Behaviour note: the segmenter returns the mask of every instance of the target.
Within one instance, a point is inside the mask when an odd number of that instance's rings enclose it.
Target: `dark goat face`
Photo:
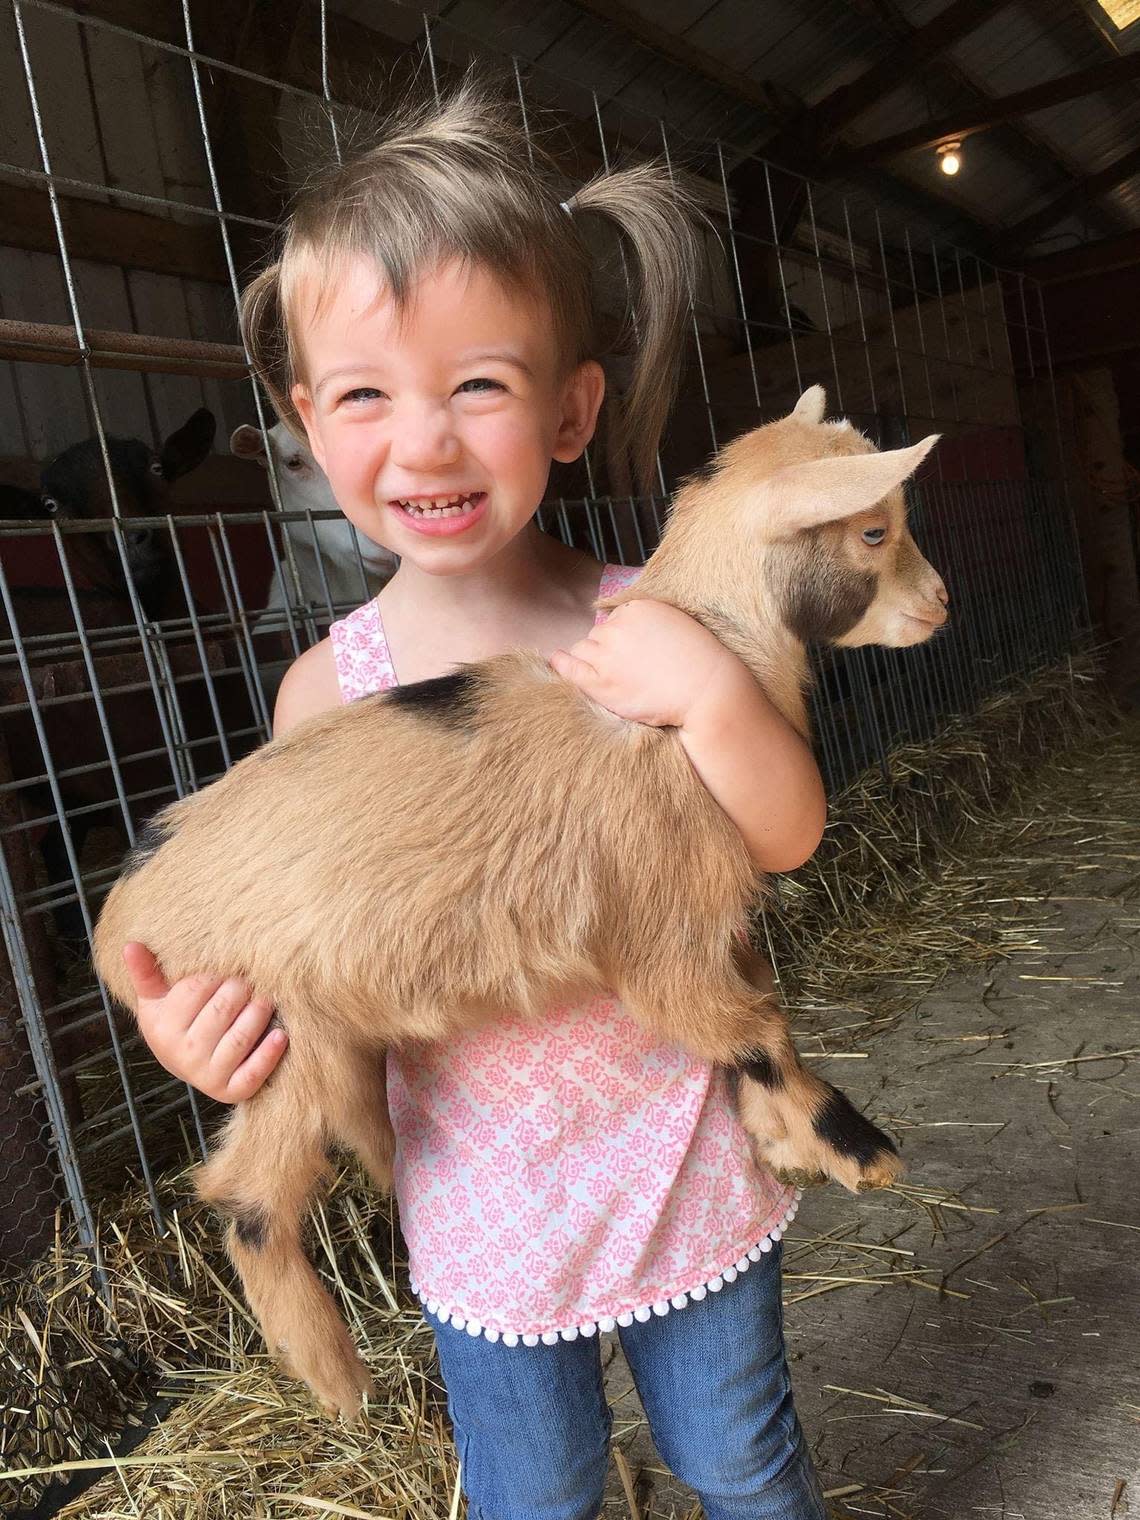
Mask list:
[[[0,483],[0,520],[12,521],[39,518],[44,515],[39,495],[24,488],[6,483]]]
[[[114,498],[98,439],[88,439],[67,449],[46,465],[41,475],[40,507],[44,514],[61,521],[111,519],[115,514],[115,501],[123,520],[123,538],[129,574],[148,613],[157,605],[175,573],[169,534],[162,528],[140,523],[133,527],[130,519],[161,516],[170,511],[169,483],[197,467],[210,452],[216,426],[213,414],[203,407],[165,441],[157,454],[139,439],[105,438],[114,486]],[[125,591],[122,559],[111,532],[68,535],[68,546],[77,564],[96,588],[121,594]]]

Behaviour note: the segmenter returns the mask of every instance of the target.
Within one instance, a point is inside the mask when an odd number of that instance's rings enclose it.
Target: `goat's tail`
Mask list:
[[[235,1108],[218,1149],[196,1175],[198,1194],[230,1217],[225,1244],[271,1351],[292,1374],[305,1381],[325,1406],[354,1418],[373,1384],[337,1308],[302,1250],[302,1230],[309,1200],[327,1170],[326,1143],[340,1137],[327,1119],[336,1109],[325,1064],[314,1082],[313,1064],[292,1047],[273,1076],[254,1098]],[[374,1099],[383,1112],[382,1087]]]

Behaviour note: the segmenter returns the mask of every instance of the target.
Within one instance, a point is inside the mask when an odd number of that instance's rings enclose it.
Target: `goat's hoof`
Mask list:
[[[782,1168],[777,1174],[778,1180],[788,1185],[803,1189],[825,1185],[829,1179],[825,1173],[817,1169],[808,1169],[800,1167]]]
[[[364,1399],[375,1392],[373,1380],[366,1366],[357,1353],[346,1328],[338,1325],[325,1344],[309,1343],[302,1357],[295,1345],[291,1347],[279,1343],[278,1350],[285,1369],[307,1384],[326,1414],[332,1417],[339,1415],[352,1424],[360,1418]]]
[[[901,1157],[895,1151],[884,1151],[868,1166],[863,1169],[863,1174],[856,1184],[855,1191],[861,1193],[890,1187],[904,1175],[906,1169]]]
[[[311,1384],[314,1392],[325,1413],[331,1417],[341,1416],[349,1425],[359,1423],[363,1417],[365,1399],[371,1397],[375,1391],[374,1383],[363,1363],[358,1361],[356,1369],[345,1369],[347,1376]]]

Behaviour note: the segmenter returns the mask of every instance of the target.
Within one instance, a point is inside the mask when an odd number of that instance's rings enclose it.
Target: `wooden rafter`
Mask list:
[[[913,71],[928,64],[1003,8],[1009,0],[951,0],[950,4],[928,21],[897,41],[880,61],[848,84],[840,87],[808,109],[796,122],[797,131],[820,144],[833,137],[855,118],[900,84]]]
[[[225,284],[228,278],[218,227],[205,217],[195,224],[61,193],[60,197],[66,242],[71,256],[125,267]],[[58,243],[47,190],[0,184],[0,245],[29,251],[57,253]]]
[[[1083,207],[1140,172],[1140,148],[1134,148],[1095,173],[1075,181],[1064,191],[1044,206],[1002,233],[995,246],[993,256],[1000,260],[1008,260],[1067,215]]]
[[[1005,96],[980,102],[976,107],[966,107],[898,134],[833,154],[828,168],[839,174],[871,165],[909,151],[932,147],[950,140],[961,140],[995,126],[1091,93],[1140,78],[1140,52],[1110,59],[1090,67]]]
[[[790,106],[795,106],[789,92],[767,81],[758,81],[732,67],[712,54],[694,45],[684,36],[671,32],[619,0],[571,0],[575,7],[601,20],[665,58],[779,119],[788,115]]]

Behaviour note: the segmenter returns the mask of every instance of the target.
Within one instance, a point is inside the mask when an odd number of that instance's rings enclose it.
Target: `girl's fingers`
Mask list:
[[[248,1099],[261,1087],[279,1063],[287,1047],[288,1039],[284,1029],[273,1029],[257,1044],[251,1053],[231,1075],[226,1085],[223,1101],[238,1102]]]
[[[200,1057],[211,1061],[217,1046],[250,1001],[252,990],[246,982],[238,978],[213,978],[212,985],[204,983],[199,996],[195,990],[192,1000],[194,1007],[194,1015],[188,1029],[188,1033]],[[196,979],[187,979],[187,991]]]
[[[159,969],[157,960],[145,945],[138,942],[129,942],[123,947],[122,958],[137,997],[153,1000],[164,997],[171,989]]]
[[[566,650],[556,650],[551,654],[549,663],[556,672],[564,678],[576,683],[597,679],[598,672],[586,660]]]
[[[232,1022],[217,1042],[210,1058],[210,1066],[220,1080],[227,1082],[231,1080],[237,1069],[251,1057],[274,1013],[273,1005],[265,999],[255,998],[244,1004]]]

